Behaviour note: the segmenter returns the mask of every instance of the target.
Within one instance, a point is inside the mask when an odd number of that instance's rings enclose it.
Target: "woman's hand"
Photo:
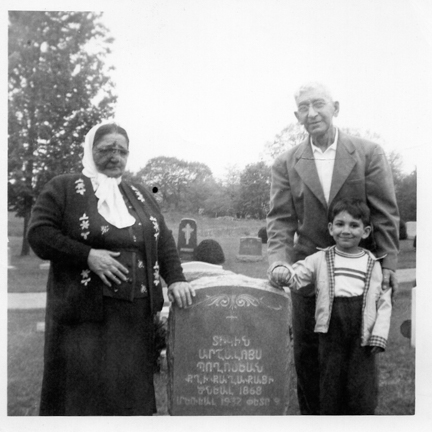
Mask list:
[[[175,301],[177,305],[181,308],[193,305],[192,304],[192,297],[195,297],[195,291],[188,282],[175,282],[168,287],[168,297],[171,302]]]
[[[120,285],[122,281],[126,281],[128,279],[126,275],[129,273],[128,269],[113,257],[119,256],[121,252],[114,252],[102,249],[91,249],[87,260],[90,270],[97,274],[107,286],[111,287],[110,281]]]

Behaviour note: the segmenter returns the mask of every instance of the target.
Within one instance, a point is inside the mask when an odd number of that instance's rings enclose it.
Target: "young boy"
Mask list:
[[[336,203],[330,213],[329,231],[336,244],[318,252],[295,264],[290,271],[289,287],[297,290],[313,282],[316,287],[315,332],[319,333],[320,387],[320,414],[329,415],[373,415],[377,404],[378,380],[375,354],[385,350],[389,329],[391,313],[391,289],[382,291],[382,271],[379,263],[372,253],[359,247],[360,240],[367,238],[371,232],[369,208],[361,201],[342,200]]]

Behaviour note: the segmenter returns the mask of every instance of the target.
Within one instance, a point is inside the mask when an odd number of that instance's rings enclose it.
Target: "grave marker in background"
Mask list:
[[[194,251],[197,246],[197,222],[193,219],[187,218],[183,218],[179,224],[178,241],[177,245],[179,254],[181,260],[189,261],[193,260]]]
[[[414,238],[416,235],[416,222],[410,221],[411,222],[406,222],[406,226],[407,236],[408,239],[414,239]]]
[[[289,294],[273,288],[265,281],[230,273],[223,275],[202,277],[191,282],[196,292],[193,305],[185,310],[172,305],[169,316],[168,345],[167,354],[169,379],[168,386],[168,408],[171,415],[204,415],[209,416],[232,415],[284,415],[287,409],[289,384],[292,368],[292,350],[289,335],[291,316],[291,303]]]
[[[12,260],[12,255],[11,248],[8,246],[7,250],[8,254],[8,269],[11,270],[17,268],[11,264]]]
[[[239,253],[237,256],[237,260],[242,261],[249,261],[253,262],[256,261],[260,261],[263,259],[262,252],[262,242],[261,238],[252,236],[247,236],[249,237],[244,237],[240,238],[240,242]]]

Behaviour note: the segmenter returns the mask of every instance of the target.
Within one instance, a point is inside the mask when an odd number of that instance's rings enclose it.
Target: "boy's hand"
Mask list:
[[[371,354],[377,354],[382,352],[385,350],[382,347],[374,346],[371,349]]]
[[[287,286],[290,279],[291,274],[288,268],[287,268],[283,266],[278,266],[273,269],[273,270],[271,274],[272,283],[273,281],[277,286],[281,287],[283,286]]]

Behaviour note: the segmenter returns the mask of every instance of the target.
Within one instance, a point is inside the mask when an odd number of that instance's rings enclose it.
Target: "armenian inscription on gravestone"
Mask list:
[[[240,238],[239,254],[237,255],[237,259],[241,261],[258,261],[262,260],[262,242],[261,238],[257,237],[250,236],[248,237],[244,237]]]
[[[291,375],[291,348],[289,336],[289,327],[291,319],[291,303],[289,295],[283,291],[272,288],[266,281],[233,274],[219,276],[203,277],[190,282],[197,292],[193,305],[185,310],[172,305],[169,317],[169,331],[167,355],[169,376],[168,391],[168,408],[171,415],[284,415],[287,409],[289,383]]]
[[[193,260],[194,251],[197,246],[197,222],[193,219],[187,218],[183,218],[179,224],[178,243],[177,245],[179,254],[181,260]]]

